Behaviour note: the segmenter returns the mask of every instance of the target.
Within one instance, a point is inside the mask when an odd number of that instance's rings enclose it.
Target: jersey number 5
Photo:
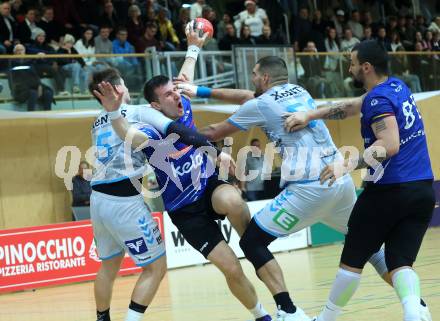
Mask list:
[[[97,136],[97,140],[96,144],[97,148],[97,159],[102,163],[106,163],[110,158],[113,152],[113,150],[111,146],[108,142],[108,138],[113,134],[109,131],[101,134]]]

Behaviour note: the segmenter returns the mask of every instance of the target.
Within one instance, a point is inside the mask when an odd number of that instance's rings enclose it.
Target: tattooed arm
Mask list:
[[[356,98],[336,103],[328,104],[314,110],[310,110],[306,112],[301,112],[287,113],[283,116],[286,117],[285,124],[286,130],[290,132],[299,130],[307,126],[309,122],[315,120],[319,119],[338,120],[344,119],[348,117],[360,114],[361,109],[363,100],[365,95]]]

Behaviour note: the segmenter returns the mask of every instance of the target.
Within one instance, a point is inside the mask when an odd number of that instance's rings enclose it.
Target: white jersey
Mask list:
[[[146,161],[146,157],[142,150],[136,151],[129,146],[125,147],[124,141],[121,140],[113,128],[107,112],[103,111],[97,117],[92,127],[92,143],[96,148],[96,158],[91,185],[117,182],[129,178],[141,178],[145,169]],[[166,134],[167,126],[173,121],[166,117],[160,112],[150,107],[150,105],[121,105],[121,115],[125,117],[130,125],[139,124],[150,124],[163,134]]]
[[[270,89],[260,96],[245,103],[227,121],[243,131],[255,126],[261,127],[268,137],[270,141],[275,142],[283,156],[281,187],[292,182],[308,182],[318,180],[322,169],[337,158],[342,158],[336,147],[324,122],[320,120],[310,122],[307,127],[299,131],[290,133],[285,130],[283,114],[287,112],[304,111],[316,108],[316,103],[307,91],[298,85],[284,84]]]

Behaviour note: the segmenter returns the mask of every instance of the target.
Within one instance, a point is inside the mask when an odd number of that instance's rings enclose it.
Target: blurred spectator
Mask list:
[[[351,14],[351,19],[347,22],[347,26],[350,27],[352,31],[354,36],[359,39],[361,39],[363,35],[363,27],[361,23],[360,24],[361,19],[360,18],[360,14],[358,10],[353,10]]]
[[[43,16],[37,24],[37,26],[44,30],[46,34],[46,40],[50,45],[54,47],[58,47],[61,35],[62,25],[59,25],[54,19],[54,11],[52,7],[43,7]]]
[[[343,37],[345,24],[346,19],[345,17],[345,13],[342,9],[338,9],[336,12],[336,13],[332,20],[335,27],[337,33],[337,37],[340,39]]]
[[[417,32],[418,31],[422,34],[424,34],[427,28],[425,20],[425,17],[422,15],[418,15],[416,18],[416,22],[415,27]]]
[[[250,151],[247,155],[246,161],[245,174],[249,176],[249,171],[258,172],[258,175],[252,180],[244,182],[240,182],[240,188],[245,195],[248,201],[254,201],[259,200],[264,198],[264,182],[262,179],[262,173],[264,161],[263,153],[261,151],[261,145],[259,139],[253,138],[250,144],[251,148],[260,154],[260,156],[253,157]]]
[[[98,24],[97,17],[99,17],[101,6],[101,0],[75,0],[75,6],[79,16],[83,23],[82,28],[92,28],[93,32],[97,33],[99,28]]]
[[[422,89],[426,91],[426,90],[430,90],[432,67],[432,62],[429,56],[425,55],[412,55],[409,57],[411,60],[411,73],[414,74],[420,75],[421,85]],[[415,51],[420,53],[426,50],[423,45],[420,41],[415,41]]]
[[[36,10],[33,8],[28,8],[26,12],[25,20],[21,23],[19,24],[17,28],[17,32],[18,38],[19,38],[21,43],[27,44],[30,43],[31,39],[32,31],[36,28],[38,28],[36,24]]]
[[[328,29],[332,24],[328,21],[324,20],[322,13],[320,10],[315,10],[313,14],[312,26],[312,30],[319,32],[320,34],[325,35]]]
[[[193,20],[198,17],[201,17],[202,15],[203,6],[207,5],[205,0],[196,0],[196,2],[191,5],[190,10],[190,19]]]
[[[238,16],[235,21],[235,26],[237,30],[241,30],[242,25],[246,25],[250,28],[250,32],[252,37],[259,37],[262,33],[262,29],[263,25],[270,24],[266,13],[264,9],[257,7],[255,0],[246,0],[244,2],[246,9],[238,14]]]
[[[272,31],[270,26],[268,25],[264,25],[263,28],[262,33],[263,31],[262,35],[256,38],[256,43],[259,44],[267,45],[272,44],[278,45],[283,44],[283,40],[276,36],[272,35]]]
[[[432,44],[432,50],[435,51],[440,51],[440,32],[436,33],[434,33]],[[437,58],[438,60],[438,57]]]
[[[133,57],[116,57],[112,59],[113,63],[117,68],[120,72],[123,78],[127,80],[127,84],[133,85],[138,72],[138,60]],[[118,54],[130,54],[135,53],[134,46],[127,41],[128,36],[127,31],[124,27],[121,27],[116,34],[116,38],[113,42],[113,53]]]
[[[78,171],[77,175],[72,178],[73,187],[72,192],[72,196],[73,200],[71,205],[75,207],[78,206],[90,206],[90,199],[91,191],[90,181],[89,183],[90,178],[86,177],[84,171],[89,169],[89,164],[85,161],[81,161]]]
[[[187,41],[185,31],[186,26],[190,20],[189,13],[189,9],[185,8],[181,8],[179,12],[179,16],[178,21],[174,24],[176,32],[177,37],[179,38],[180,44],[180,50],[186,50],[187,48]]]
[[[415,34],[415,43],[419,42],[421,46],[423,51],[428,50],[428,45],[425,40],[424,40],[421,32],[419,31],[418,30]]]
[[[340,55],[326,55],[324,63],[324,75],[329,85],[329,90],[332,97],[343,97],[344,91],[343,93],[342,79],[341,75],[339,71],[340,63],[342,56]],[[329,28],[325,42],[325,47],[327,52],[332,53],[339,53],[339,45],[337,36],[335,28]]]
[[[388,24],[386,30],[386,31],[389,36],[392,32],[397,30],[398,26],[398,21],[396,17],[395,16],[392,16],[388,17]]]
[[[206,5],[203,7],[202,14],[202,18],[206,19],[207,20],[212,23],[213,29],[213,38],[217,39],[217,29],[216,14],[212,7]]]
[[[394,55],[390,57],[392,74],[402,79],[410,88],[413,93],[422,92],[420,80],[418,76],[409,72],[408,57],[404,54],[397,54],[399,55]],[[401,46],[396,47],[396,52],[404,52],[405,50],[402,44]],[[394,33],[393,36],[394,38]]]
[[[307,42],[309,39],[310,34],[312,30],[312,22],[310,21],[309,12],[307,8],[301,8],[299,12],[299,16],[293,18],[293,33],[292,31],[294,43],[296,41],[298,41],[300,48],[302,48],[306,46]]]
[[[80,31],[80,27],[86,27],[79,15],[76,9],[75,5],[74,0],[51,0],[51,4],[54,9],[54,19],[56,22],[64,27],[64,29],[61,34],[66,34],[66,33],[74,35],[79,35]]]
[[[54,49],[46,43],[46,35],[43,29],[39,28],[35,28],[33,32],[31,37],[32,41],[28,46],[27,50],[28,54],[37,54],[41,56],[46,56],[43,58],[35,59],[34,68],[40,78],[52,78],[55,83],[55,89],[57,93],[66,94],[62,92],[64,87],[63,83],[63,79],[62,75],[58,71],[58,65],[56,59],[50,59],[48,55],[56,53]]]
[[[434,33],[440,33],[440,16],[436,16],[438,17],[435,17],[429,26],[428,30]]]
[[[366,26],[365,28],[364,26],[363,36],[361,40],[362,41],[368,40],[372,40],[374,39],[372,31],[372,28],[370,26]]]
[[[92,28],[86,28],[83,33],[82,37],[75,43],[74,47],[79,54],[89,55],[93,55],[96,53],[95,48],[94,41],[93,32]],[[82,74],[83,78],[83,84],[85,84],[85,88],[80,88],[84,94],[88,94],[87,85],[91,74],[95,71],[99,69],[101,64],[97,61],[95,57],[82,57],[85,63]]]
[[[19,103],[27,103],[27,110],[32,111],[36,110],[37,105],[40,104],[44,110],[50,110],[54,95],[52,89],[42,83],[40,78],[32,65],[30,59],[19,58],[11,60],[11,68],[9,72],[9,87],[10,87],[13,99]],[[26,55],[26,48],[21,44],[17,44],[13,50],[13,55]]]
[[[243,24],[241,28],[239,42],[239,44],[248,45],[255,45],[256,43],[255,39],[251,34],[251,32],[250,27],[244,24]]]
[[[176,32],[173,26],[171,21],[167,17],[167,8],[161,8],[158,13],[157,20],[160,37],[165,43],[165,50],[174,51],[176,50],[180,43],[179,39],[176,34]]]
[[[11,8],[11,14],[10,18],[15,19],[16,24],[24,21],[26,12],[26,8],[22,0],[11,0],[13,1],[9,1]]]
[[[108,26],[102,25],[104,26],[101,26],[99,31],[99,35],[95,37],[94,41],[95,45],[95,52],[98,54],[111,54],[113,51],[113,44],[111,40],[109,39],[111,31],[111,28]]]
[[[301,63],[304,69],[305,73],[305,82],[307,90],[309,91],[312,97],[322,98],[326,97],[325,93],[327,81],[323,76],[320,57],[317,55],[309,55],[305,56],[301,56]],[[318,53],[315,43],[311,41],[309,41],[303,51],[309,53]]]
[[[85,92],[87,85],[84,81],[85,80],[83,67],[85,66],[85,61],[81,58],[58,58],[57,61],[62,73],[65,78],[69,76],[72,80],[72,93],[76,94],[81,92]],[[66,34],[63,39],[61,47],[57,51],[58,54],[79,54],[74,47],[75,42],[75,38],[71,34]]]
[[[240,40],[236,37],[236,32],[234,27],[232,23],[230,23],[225,25],[225,31],[226,33],[224,37],[220,40],[218,45],[220,50],[232,50],[232,45],[239,44]]]
[[[9,2],[3,2],[0,6],[0,15],[1,13],[0,22],[0,54],[8,53],[12,53],[14,46],[14,42],[17,38],[16,26],[14,20],[10,17],[11,7]]]
[[[426,43],[427,47],[427,50],[432,51],[433,34],[432,31],[428,30],[425,32],[425,36],[424,39]]]
[[[379,27],[377,37],[377,42],[381,45],[384,50],[388,51],[392,51],[391,44],[388,38],[387,37],[387,32],[385,28],[385,27],[381,26],[383,27]]]
[[[353,36],[351,28],[347,27],[348,28],[344,28],[344,37],[341,42],[341,48],[340,46],[341,51],[346,52],[350,52],[355,45],[361,41],[357,38]]]
[[[226,25],[232,23],[233,23],[232,20],[231,16],[227,13],[224,13],[222,19],[217,25],[217,39],[222,39],[226,34]]]
[[[154,47],[159,51],[163,50],[163,47],[160,42],[156,37],[158,29],[156,23],[152,22],[147,22],[145,30],[143,36],[139,38],[135,44],[136,52],[139,53],[144,53],[147,47]]]
[[[400,52],[404,51],[404,47],[400,40],[400,34],[396,31],[395,31],[391,34],[391,38],[390,47],[392,52],[400,51]]]
[[[415,30],[413,26],[410,26],[406,17],[399,17],[398,22],[397,30],[399,34],[402,44],[406,50],[413,46],[413,42],[415,35]],[[411,21],[413,21],[412,18]]]
[[[126,25],[127,27],[128,37],[128,41],[133,44],[135,44],[137,40],[137,39],[141,38],[144,32],[144,25],[141,19],[141,13],[140,8],[136,5],[131,5],[128,10],[128,21]]]
[[[99,24],[99,26],[103,26],[104,25],[110,27],[110,38],[114,39],[113,38],[115,35],[116,30],[118,29],[120,25],[120,21],[119,21],[113,6],[113,4],[111,0],[105,0],[104,7],[104,11],[103,13],[98,20]]]

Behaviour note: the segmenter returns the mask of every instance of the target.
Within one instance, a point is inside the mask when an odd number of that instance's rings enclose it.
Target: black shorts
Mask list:
[[[192,247],[198,251],[206,258],[217,244],[224,240],[224,238],[216,220],[224,220],[226,216],[217,214],[212,206],[212,194],[217,187],[224,184],[230,184],[227,182],[219,179],[215,176],[208,179],[208,182],[204,193],[200,199],[180,209],[168,213],[173,223]]]
[[[432,218],[435,201],[435,196],[431,180],[425,181],[417,181],[399,184],[389,184],[385,185],[373,184],[368,184],[357,200],[348,223],[348,232],[345,238],[345,243],[341,259],[342,263],[352,267],[362,269],[371,256],[379,250],[384,243],[386,262],[389,272],[401,266],[411,266],[416,258],[426,231]]]

